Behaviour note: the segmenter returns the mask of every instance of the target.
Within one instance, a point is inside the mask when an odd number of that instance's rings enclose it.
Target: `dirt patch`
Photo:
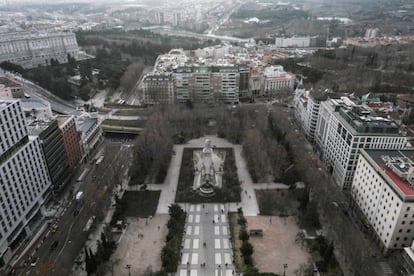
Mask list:
[[[128,275],[127,265],[130,265],[130,275],[142,275],[147,268],[151,267],[152,271],[157,271],[161,269],[161,252],[162,248],[165,244],[165,239],[168,231],[167,224],[169,216],[167,215],[156,215],[151,219],[128,218],[127,221],[129,224],[126,231],[121,240],[114,254],[112,255],[111,260],[114,264],[114,275]]]
[[[250,237],[249,242],[253,245],[254,249],[253,258],[255,266],[259,269],[260,272],[273,272],[282,275],[283,273],[283,265],[287,263],[286,275],[296,275],[295,273],[305,268],[305,267],[310,261],[311,256],[307,252],[305,247],[301,247],[300,243],[295,242],[296,236],[299,231],[299,229],[295,221],[294,217],[260,216],[254,217],[246,217],[248,224],[248,229],[263,229],[263,237]]]

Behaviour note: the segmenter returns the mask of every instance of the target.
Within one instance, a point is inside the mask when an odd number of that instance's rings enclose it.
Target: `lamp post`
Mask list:
[[[130,269],[131,271],[131,266],[132,265],[128,264],[126,265],[126,269],[128,269],[128,275],[131,276]]]
[[[286,276],[286,268],[289,266],[287,264],[283,264],[283,270],[284,268],[283,275],[284,276]]]

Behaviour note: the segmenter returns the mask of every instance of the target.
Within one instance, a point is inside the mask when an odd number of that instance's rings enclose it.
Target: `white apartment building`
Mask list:
[[[288,73],[284,71],[283,66],[277,65],[279,66],[272,66],[266,67],[262,75],[262,96],[275,96],[279,91],[286,90],[293,90],[294,87],[295,75]]]
[[[365,150],[361,149],[352,185],[351,194],[355,203],[365,216],[378,240],[383,247],[385,251],[389,249],[399,249],[410,246],[414,237],[414,151],[410,150]]]
[[[308,37],[291,37],[287,38],[281,37],[276,37],[275,40],[275,46],[278,47],[284,48],[291,47],[300,47],[298,48],[310,47],[311,43],[311,37],[307,36]]]
[[[19,240],[32,234],[29,223],[34,216],[38,213],[48,195],[51,183],[43,151],[38,137],[34,136],[28,136],[28,132],[25,119],[24,113],[19,101],[0,101],[0,216],[0,268],[10,260]]]
[[[369,111],[365,106],[357,105],[345,96],[340,99],[330,99],[321,103],[319,113],[315,134],[316,150],[322,155],[322,159],[331,173],[335,182],[345,190],[350,188],[356,167],[358,155],[361,149],[403,149],[406,145],[407,139],[401,133],[397,124],[392,120],[371,116]]]
[[[308,140],[312,143],[314,143],[315,137],[315,133],[319,115],[320,106],[322,102],[328,100],[329,98],[334,99],[341,99],[339,98],[345,94],[331,92],[317,91],[305,91],[304,87],[301,81],[298,85],[295,91],[294,99],[295,115],[296,119],[300,124]]]
[[[75,34],[73,33],[41,33],[43,34],[24,32],[14,33],[2,34],[0,38],[0,62],[7,61],[20,65],[25,68],[31,68],[36,67],[39,65],[45,65],[49,64],[51,59],[56,59],[61,63],[66,63],[68,54],[77,59],[79,50]]]

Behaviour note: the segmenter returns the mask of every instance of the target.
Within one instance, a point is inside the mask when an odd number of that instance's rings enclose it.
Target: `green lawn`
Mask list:
[[[285,215],[291,216],[294,215],[298,215],[299,211],[298,209],[300,205],[299,198],[304,194],[304,189],[282,189],[278,190],[255,190],[261,215],[278,215],[276,216]]]
[[[201,196],[192,189],[194,178],[193,155],[193,150],[201,150],[201,148],[184,148],[176,196],[175,202],[205,203],[212,202],[240,202],[240,185],[237,174],[237,170],[235,162],[234,152],[232,148],[215,148],[218,150],[222,150],[226,151],[225,159],[223,167],[222,188],[215,191],[215,195],[211,197],[205,197]]]
[[[126,191],[121,201],[123,206],[123,212],[121,212],[121,216],[126,217],[139,217],[143,218],[155,215],[160,195],[160,191]]]

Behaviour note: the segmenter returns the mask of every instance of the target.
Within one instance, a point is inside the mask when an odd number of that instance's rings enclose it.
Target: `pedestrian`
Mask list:
[[[160,226],[158,226],[158,230],[160,230]]]
[[[213,225],[215,222],[214,218],[212,221]]]

